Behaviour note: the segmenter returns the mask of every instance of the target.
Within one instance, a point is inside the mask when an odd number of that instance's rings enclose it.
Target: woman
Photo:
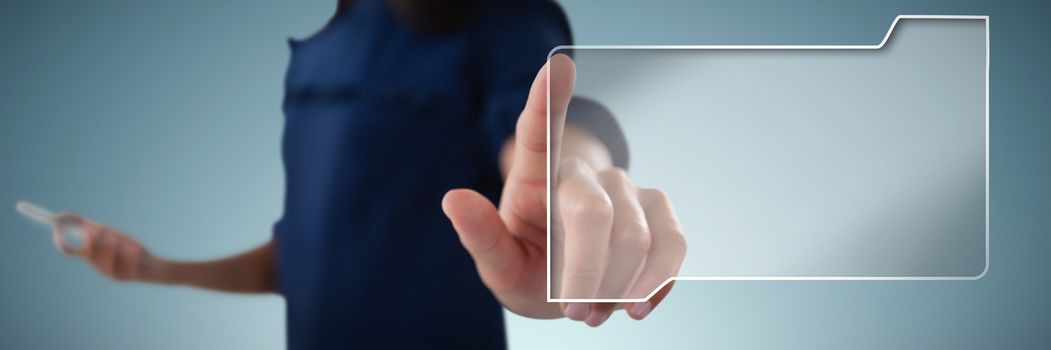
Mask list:
[[[637,190],[620,169],[627,165],[626,149],[618,133],[598,132],[611,126],[608,114],[592,102],[575,100],[564,133],[561,127],[571,95],[573,66],[564,55],[541,69],[550,48],[572,42],[565,18],[558,6],[548,1],[420,1],[342,0],[328,25],[309,39],[290,41],[292,56],[286,77],[285,124],[282,153],[286,172],[285,211],[270,242],[239,255],[208,262],[176,262],[154,256],[130,236],[68,213],[65,218],[82,221],[88,244],[77,252],[103,273],[117,279],[193,286],[213,290],[250,293],[278,292],[286,298],[289,349],[403,347],[504,348],[502,307],[532,318],[566,317],[598,326],[618,308],[641,320],[668,292],[669,285],[643,304],[547,303],[546,298],[546,139],[547,75],[552,75],[552,157],[559,159],[558,212],[553,237],[553,293],[568,298],[645,296],[677,271],[686,247],[666,198],[655,190]],[[502,199],[499,210],[491,203]]]

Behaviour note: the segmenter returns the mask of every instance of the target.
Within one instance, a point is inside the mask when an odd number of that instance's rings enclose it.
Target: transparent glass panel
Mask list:
[[[987,265],[987,94],[988,26],[985,18],[898,18],[882,44],[847,46],[694,46],[564,47],[552,52],[571,55],[576,67],[575,98],[586,97],[607,108],[621,127],[630,155],[629,176],[640,187],[659,188],[669,196],[689,245],[677,277],[681,279],[928,279],[981,277]],[[564,296],[568,298],[640,298],[644,295]],[[559,288],[552,288],[552,298],[560,298]],[[558,258],[551,269],[562,269]],[[552,75],[552,87],[561,83]],[[557,191],[557,179],[550,185]]]

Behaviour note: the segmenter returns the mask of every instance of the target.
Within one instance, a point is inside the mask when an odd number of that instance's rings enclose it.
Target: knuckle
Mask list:
[[[547,146],[546,139],[542,139],[526,137],[520,137],[518,142],[520,142],[525,149],[533,152],[542,154],[547,152],[548,148]]]
[[[99,245],[102,251],[106,253],[106,255],[112,255],[115,249],[119,242],[117,242],[115,238],[107,235],[102,235],[99,241]]]
[[[101,246],[105,246],[109,244],[113,239],[109,233],[104,230],[97,228],[92,227],[87,229],[86,232],[88,232],[88,236],[92,238],[95,242]]]
[[[93,226],[86,225],[82,227],[82,231],[86,238],[97,240],[99,239],[104,235],[100,228]]]
[[[560,193],[574,193],[580,191],[588,186],[588,181],[585,177],[577,175],[559,175],[563,176],[558,183],[554,188],[556,190]]]
[[[617,167],[615,167],[602,171],[600,175],[604,178],[610,180],[620,183],[627,182],[631,181],[625,169]]]
[[[142,249],[138,247],[132,247],[126,250],[126,258],[130,260],[131,261],[136,261],[140,259],[143,254]]]
[[[639,190],[639,197],[651,203],[665,203],[669,201],[669,198],[666,193],[662,190],[654,188],[643,188]]]
[[[580,174],[585,172],[588,167],[586,162],[579,158],[573,157],[562,159],[558,166],[563,174]]]
[[[639,224],[633,224],[614,230],[611,237],[611,245],[622,251],[633,254],[645,254],[649,249],[651,245],[651,236],[647,227]]]
[[[79,256],[85,259],[90,261],[92,256],[94,256],[96,247],[89,243],[82,246],[79,251],[69,250],[68,252],[64,250],[66,252],[72,255]]]
[[[546,207],[547,195],[546,191],[527,191],[525,192],[520,192],[520,195],[509,196],[507,199],[511,210],[525,218],[537,220],[542,220],[546,215]]]
[[[679,229],[675,229],[668,233],[666,238],[669,252],[670,253],[680,257],[680,258],[685,256],[687,249],[687,239],[684,233]]]
[[[590,194],[583,196],[579,196],[568,203],[562,203],[561,205],[570,218],[581,220],[595,221],[612,219],[613,211],[613,207],[611,202],[608,197],[598,194]]]
[[[567,272],[565,276],[576,282],[587,283],[596,282],[600,281],[604,273],[598,266],[580,266]]]
[[[636,185],[624,169],[618,168],[611,168],[613,169],[604,170],[599,176],[599,178],[604,187],[611,188],[621,189],[627,193],[635,190]]]

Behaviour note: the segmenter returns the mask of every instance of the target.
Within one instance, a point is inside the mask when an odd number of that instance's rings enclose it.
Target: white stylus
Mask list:
[[[16,203],[16,210],[24,216],[38,223],[50,227],[59,227],[58,231],[62,233],[62,237],[55,237],[55,243],[61,250],[63,246],[69,250],[75,250],[82,246],[83,242],[83,233],[75,222],[56,222],[55,214],[51,211],[26,201],[20,201]]]

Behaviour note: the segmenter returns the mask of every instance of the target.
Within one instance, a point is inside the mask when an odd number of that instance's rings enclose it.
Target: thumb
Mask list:
[[[457,189],[448,192],[443,199],[442,204],[443,210],[452,223],[459,236],[461,242],[474,260],[481,279],[494,293],[508,292],[515,287],[515,280],[523,266],[525,256],[522,245],[509,232],[494,206],[487,198],[472,190],[464,189]]]

